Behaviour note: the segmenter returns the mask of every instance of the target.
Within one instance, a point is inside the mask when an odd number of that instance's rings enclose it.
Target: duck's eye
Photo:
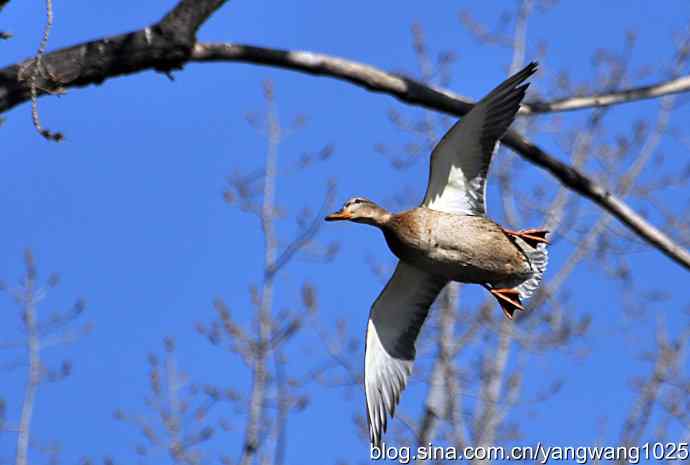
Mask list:
[[[360,199],[355,199],[351,202],[354,204],[357,204],[362,203],[362,200]]]

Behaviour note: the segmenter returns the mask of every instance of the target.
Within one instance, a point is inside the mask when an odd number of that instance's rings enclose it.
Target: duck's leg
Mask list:
[[[496,298],[502,309],[506,317],[511,320],[516,310],[524,311],[525,309],[520,300],[520,294],[515,288],[493,288],[485,285],[484,287]]]
[[[505,233],[510,236],[519,237],[532,247],[536,248],[538,244],[542,243],[547,244],[550,242],[546,239],[546,235],[550,232],[545,229],[534,228],[517,231],[502,228]]]

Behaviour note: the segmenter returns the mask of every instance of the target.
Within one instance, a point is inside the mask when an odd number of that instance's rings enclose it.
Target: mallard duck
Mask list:
[[[365,345],[365,394],[371,444],[379,446],[387,424],[387,414],[392,417],[411,370],[415,356],[415,342],[432,304],[448,281],[481,284],[496,298],[506,317],[512,319],[516,310],[524,310],[521,300],[530,296],[539,286],[547,265],[546,230],[534,228],[515,232],[502,227],[486,216],[485,193],[488,168],[498,140],[503,136],[514,119],[529,84],[523,82],[537,71],[537,63],[530,64],[503,82],[480,101],[444,135],[431,154],[430,173],[426,193],[420,206],[400,213],[391,213],[364,197],[355,197],[347,201],[340,210],[326,217],[327,222],[347,220],[374,226],[381,230],[390,249],[399,260],[393,275],[371,307]]]

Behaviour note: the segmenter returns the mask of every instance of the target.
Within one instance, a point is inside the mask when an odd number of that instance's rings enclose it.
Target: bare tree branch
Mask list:
[[[438,335],[436,340],[438,348],[429,379],[429,385],[419,426],[416,431],[417,447],[425,447],[436,438],[436,431],[444,419],[450,420],[455,447],[461,448],[465,446],[465,427],[458,403],[461,398],[461,386],[457,379],[457,368],[452,361],[457,352],[453,350],[453,343],[456,338],[455,327],[458,316],[458,308],[459,284],[452,283],[447,286],[439,299],[441,303]],[[419,459],[417,463],[424,463],[428,460]]]
[[[41,72],[36,80],[37,96],[61,91],[68,87],[78,87],[100,83],[109,78],[151,69],[167,73],[182,66],[189,58],[194,45],[196,32],[206,19],[223,4],[226,0],[183,0],[156,24],[136,31],[87,42],[46,54],[41,59]],[[33,58],[0,70],[0,112],[6,111],[19,104],[31,99],[32,76],[39,61]]]
[[[578,96],[549,101],[529,101],[521,109],[520,114],[531,114],[570,111],[596,107],[603,107],[640,100],[657,98],[666,95],[690,91],[690,74],[654,84],[626,89],[614,92],[584,96]]]
[[[19,309],[20,324],[25,340],[18,345],[12,342],[0,343],[0,348],[6,349],[19,348],[23,349],[23,355],[13,362],[2,364],[4,369],[12,369],[16,367],[27,367],[27,378],[21,403],[20,415],[17,426],[9,429],[1,425],[4,421],[4,404],[0,399],[0,432],[13,430],[17,433],[15,465],[26,465],[31,463],[29,459],[30,448],[36,448],[36,441],[32,439],[32,428],[35,411],[36,396],[42,383],[61,381],[70,375],[72,364],[64,359],[58,367],[52,369],[43,362],[42,351],[50,346],[60,345],[73,336],[68,328],[64,329],[60,323],[72,323],[84,308],[83,301],[79,301],[77,313],[62,314],[54,313],[42,319],[39,318],[39,305],[48,294],[48,290],[57,286],[59,281],[56,274],[50,275],[42,287],[38,280],[38,271],[34,257],[28,248],[24,254],[25,270],[18,286],[9,288],[0,283],[0,290],[5,291],[12,297]],[[55,324],[46,325],[47,321]]]
[[[676,364],[681,352],[680,350],[682,346],[669,343],[668,337],[663,322],[659,321],[657,325],[656,337],[658,347],[654,367],[649,377],[640,387],[639,394],[628,414],[623,424],[620,440],[621,445],[629,446],[640,443],[641,435],[650,422],[652,411],[659,397],[659,392],[669,373]]]
[[[482,380],[480,394],[477,399],[477,403],[474,428],[475,432],[474,436],[478,447],[487,447],[494,444],[496,432],[499,422],[499,414],[497,407],[500,398],[503,385],[503,379],[510,354],[510,348],[513,338],[513,326],[511,321],[503,319],[500,324],[499,338],[495,352],[489,357],[483,361],[481,378]],[[472,463],[486,463],[483,459]]]
[[[318,75],[325,75],[344,80],[373,91],[390,94],[405,102],[463,117],[472,108],[472,104],[450,92],[429,87],[413,80],[384,72],[374,67],[351,61],[315,53],[271,49],[226,43],[228,44],[197,44],[192,54],[192,61],[237,61],[270,65]],[[533,163],[547,170],[566,186],[593,201],[625,224],[639,236],[685,268],[690,270],[690,253],[663,232],[648,222],[608,189],[592,180],[573,167],[555,158],[513,130],[509,130],[501,141]]]
[[[176,351],[176,344],[174,338],[166,337],[163,342],[164,350],[163,360],[153,352],[148,355],[148,371],[149,391],[146,397],[146,404],[152,410],[144,414],[130,414],[120,408],[115,410],[113,416],[115,420],[130,424],[139,431],[145,442],[140,442],[134,447],[138,456],[151,458],[162,452],[168,455],[172,464],[197,465],[210,463],[200,445],[214,437],[215,427],[202,422],[212,408],[233,394],[221,392],[212,387],[206,386],[201,390],[189,380],[189,376],[179,367]],[[202,395],[201,399],[197,400],[198,393]],[[94,462],[79,462],[85,464]]]
[[[242,465],[248,465],[254,461],[258,452],[268,387],[269,377],[267,364],[269,355],[268,346],[271,335],[273,321],[272,317],[274,289],[273,275],[265,271],[257,317],[257,337],[253,359],[251,396],[249,400],[245,434],[241,453],[238,463]],[[261,209],[259,214],[264,243],[264,270],[274,269],[277,250],[277,240],[274,222],[276,214],[275,196],[278,149],[282,136],[282,129],[276,115],[272,82],[266,81],[263,86],[267,107],[268,146],[265,159],[265,171]]]
[[[183,0],[158,23],[137,31],[83,43],[45,55],[51,76],[39,85],[43,95],[56,87],[78,87],[101,83],[106,79],[149,69],[167,71],[180,68],[189,57],[196,31],[226,0],[191,1]],[[375,68],[349,61],[308,52],[294,52],[235,44],[198,44],[192,61],[243,61],[283,67],[318,74],[338,76],[345,73],[344,78],[359,85],[359,79],[354,77],[360,67],[372,72]],[[690,76],[686,75],[654,84],[594,95],[569,97],[551,101],[532,101],[523,103],[520,113],[525,115],[576,110],[613,105],[690,91]],[[17,73],[21,66],[33,66],[34,60],[28,60],[22,64],[9,66],[0,71],[0,112],[5,112],[30,98],[30,84]],[[411,92],[402,84],[385,78],[392,76],[379,71],[382,75],[372,76],[370,90],[392,93],[379,87],[386,85],[401,92]],[[438,91],[469,106],[471,101],[446,90]],[[328,66],[336,62],[352,68],[353,75],[348,76],[339,66]],[[417,104],[425,103],[398,96],[405,102]]]
[[[37,331],[37,303],[40,299],[41,290],[36,288],[36,271],[33,258],[28,250],[25,255],[27,271],[23,281],[21,292],[21,299],[22,315],[27,335],[27,348],[29,364],[27,383],[25,389],[17,438],[16,465],[26,465],[28,461],[28,451],[32,417],[36,392],[41,381],[42,365],[40,351],[40,341]]]

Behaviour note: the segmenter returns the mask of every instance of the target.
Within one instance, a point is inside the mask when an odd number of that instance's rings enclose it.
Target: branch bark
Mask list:
[[[58,93],[69,87],[80,87],[92,84],[101,84],[105,79],[151,69],[167,73],[175,69],[180,69],[190,56],[196,41],[195,33],[211,14],[224,4],[226,0],[182,0],[158,22],[150,26],[136,31],[87,42],[52,52],[42,57],[40,69],[36,70],[37,60],[33,58],[0,70],[0,114],[31,98],[32,76],[36,73],[35,87],[39,96],[51,93]]]
[[[214,12],[224,4],[228,0],[182,0],[158,23],[161,29],[171,35],[183,40],[192,46],[196,40],[195,36],[197,31]]]

